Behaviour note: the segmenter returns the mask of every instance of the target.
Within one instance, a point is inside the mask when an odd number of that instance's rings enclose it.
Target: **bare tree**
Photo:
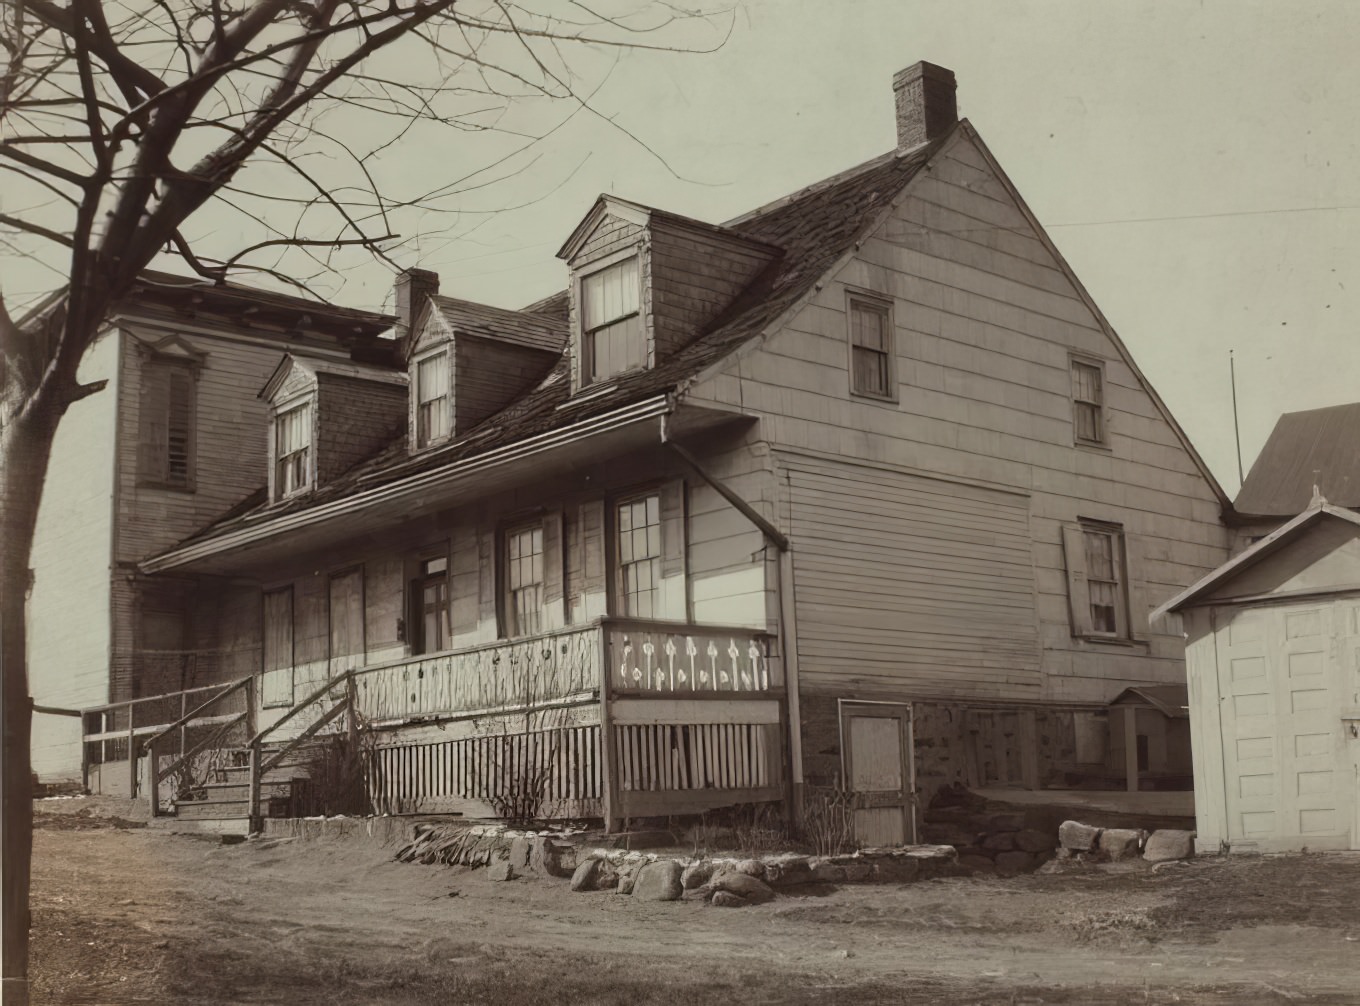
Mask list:
[[[568,114],[594,114],[577,60],[634,49],[702,51],[727,19],[653,0],[628,0],[628,10],[609,11],[625,0],[199,0],[0,0],[0,193],[0,242],[16,256],[45,263],[63,279],[62,288],[17,323],[0,296],[0,708],[4,730],[0,990],[5,1003],[26,1002],[28,874],[31,851],[29,769],[30,701],[27,690],[24,609],[31,549],[54,434],[69,406],[103,387],[78,380],[78,365],[110,312],[157,256],[174,255],[199,275],[219,283],[244,270],[302,287],[355,252],[386,257],[401,219],[426,228],[432,214],[458,212],[458,196],[523,167],[524,152],[543,134],[522,128],[515,111],[527,100],[564,101]],[[437,128],[456,142],[486,144],[485,164],[430,191],[396,195],[383,183],[382,154]]]

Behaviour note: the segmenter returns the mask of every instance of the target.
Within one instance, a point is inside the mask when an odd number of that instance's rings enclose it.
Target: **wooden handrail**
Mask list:
[[[248,746],[253,747],[263,741],[266,737],[307,707],[318,701],[328,694],[333,688],[352,679],[356,672],[355,668],[342,673],[337,677],[330,679],[301,702],[295,704],[279,719],[269,726],[255,734],[248,742]]]
[[[83,714],[106,712],[131,707],[137,705],[160,701],[179,695],[191,695],[223,687],[224,684],[232,684],[228,682],[187,689],[151,696],[147,696],[94,706],[84,707],[79,711]]]
[[[213,687],[225,687],[225,689],[185,714],[150,738],[145,744],[154,744],[171,731],[180,728],[199,716],[212,705],[238,690],[247,686],[252,679],[247,677],[226,685]],[[177,694],[189,694],[186,692]]]
[[[187,752],[183,754],[165,770],[158,770],[152,767],[152,771],[156,772],[155,781],[159,783],[171,775],[194,756],[204,749],[214,745],[233,728],[247,718],[248,712],[242,712],[226,723],[217,731],[209,737],[202,740]],[[149,750],[154,750],[154,739],[146,744]]]
[[[346,696],[320,717],[303,732],[289,741],[266,761],[261,764],[259,770],[262,776],[278,766],[292,750],[313,736],[343,713],[349,706],[350,697]]]

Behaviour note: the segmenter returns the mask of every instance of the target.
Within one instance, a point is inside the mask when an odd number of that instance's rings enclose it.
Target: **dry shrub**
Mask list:
[[[801,825],[801,837],[817,856],[828,856],[851,853],[859,847],[855,836],[855,812],[861,802],[857,794],[834,787],[809,786],[803,790],[803,811]]]

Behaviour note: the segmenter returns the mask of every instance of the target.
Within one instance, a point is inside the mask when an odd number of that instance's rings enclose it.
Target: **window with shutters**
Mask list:
[[[1070,360],[1073,409],[1074,437],[1077,443],[1089,446],[1105,446],[1107,442],[1103,390],[1104,385],[1102,364],[1093,360],[1073,358]]]
[[[274,499],[278,500],[303,492],[310,487],[313,464],[312,451],[312,403],[307,401],[277,413],[274,423]]]
[[[152,359],[145,364],[142,373],[143,386],[140,401],[140,439],[138,461],[139,483],[143,485],[193,491],[195,475],[195,366],[188,361]]]
[[[1112,526],[1082,524],[1082,534],[1084,545],[1090,631],[1092,635],[1122,638],[1128,634],[1127,576],[1125,572],[1123,532]]]
[[[622,260],[582,276],[579,281],[582,349],[581,385],[589,385],[626,371],[647,366],[646,335],[640,308],[641,297],[639,259],[635,253]]]
[[[618,567],[617,588],[619,614],[640,618],[658,617],[662,551],[661,516],[661,500],[659,492],[622,500],[615,507],[615,517],[617,538],[616,551]]]
[[[544,530],[540,522],[509,529],[504,536],[504,573],[506,629],[509,636],[533,635],[542,631],[545,571]]]
[[[434,653],[450,648],[452,636],[450,618],[449,579],[449,561],[445,554],[421,560],[418,576],[411,587],[415,610],[415,632],[412,639],[413,653]]]
[[[851,391],[857,395],[892,400],[896,397],[893,356],[892,313],[888,303],[852,293],[849,300]]]
[[[441,346],[438,350],[416,359],[414,376],[415,398],[415,447],[421,448],[442,442],[451,435],[451,396],[449,350],[448,346]]]

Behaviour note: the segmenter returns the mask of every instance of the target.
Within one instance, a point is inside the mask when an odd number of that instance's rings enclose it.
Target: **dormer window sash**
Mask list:
[[[414,435],[416,449],[421,449],[447,440],[451,433],[451,391],[448,346],[441,346],[438,350],[415,359],[413,376],[414,396]]]
[[[646,334],[641,313],[641,279],[638,253],[630,252],[627,256],[581,276],[579,283],[581,311],[581,338],[583,358],[582,385],[592,384],[629,370],[647,366]]]
[[[312,481],[312,446],[313,402],[308,399],[278,412],[275,419],[275,463],[274,498],[279,500],[301,493],[310,488]]]

